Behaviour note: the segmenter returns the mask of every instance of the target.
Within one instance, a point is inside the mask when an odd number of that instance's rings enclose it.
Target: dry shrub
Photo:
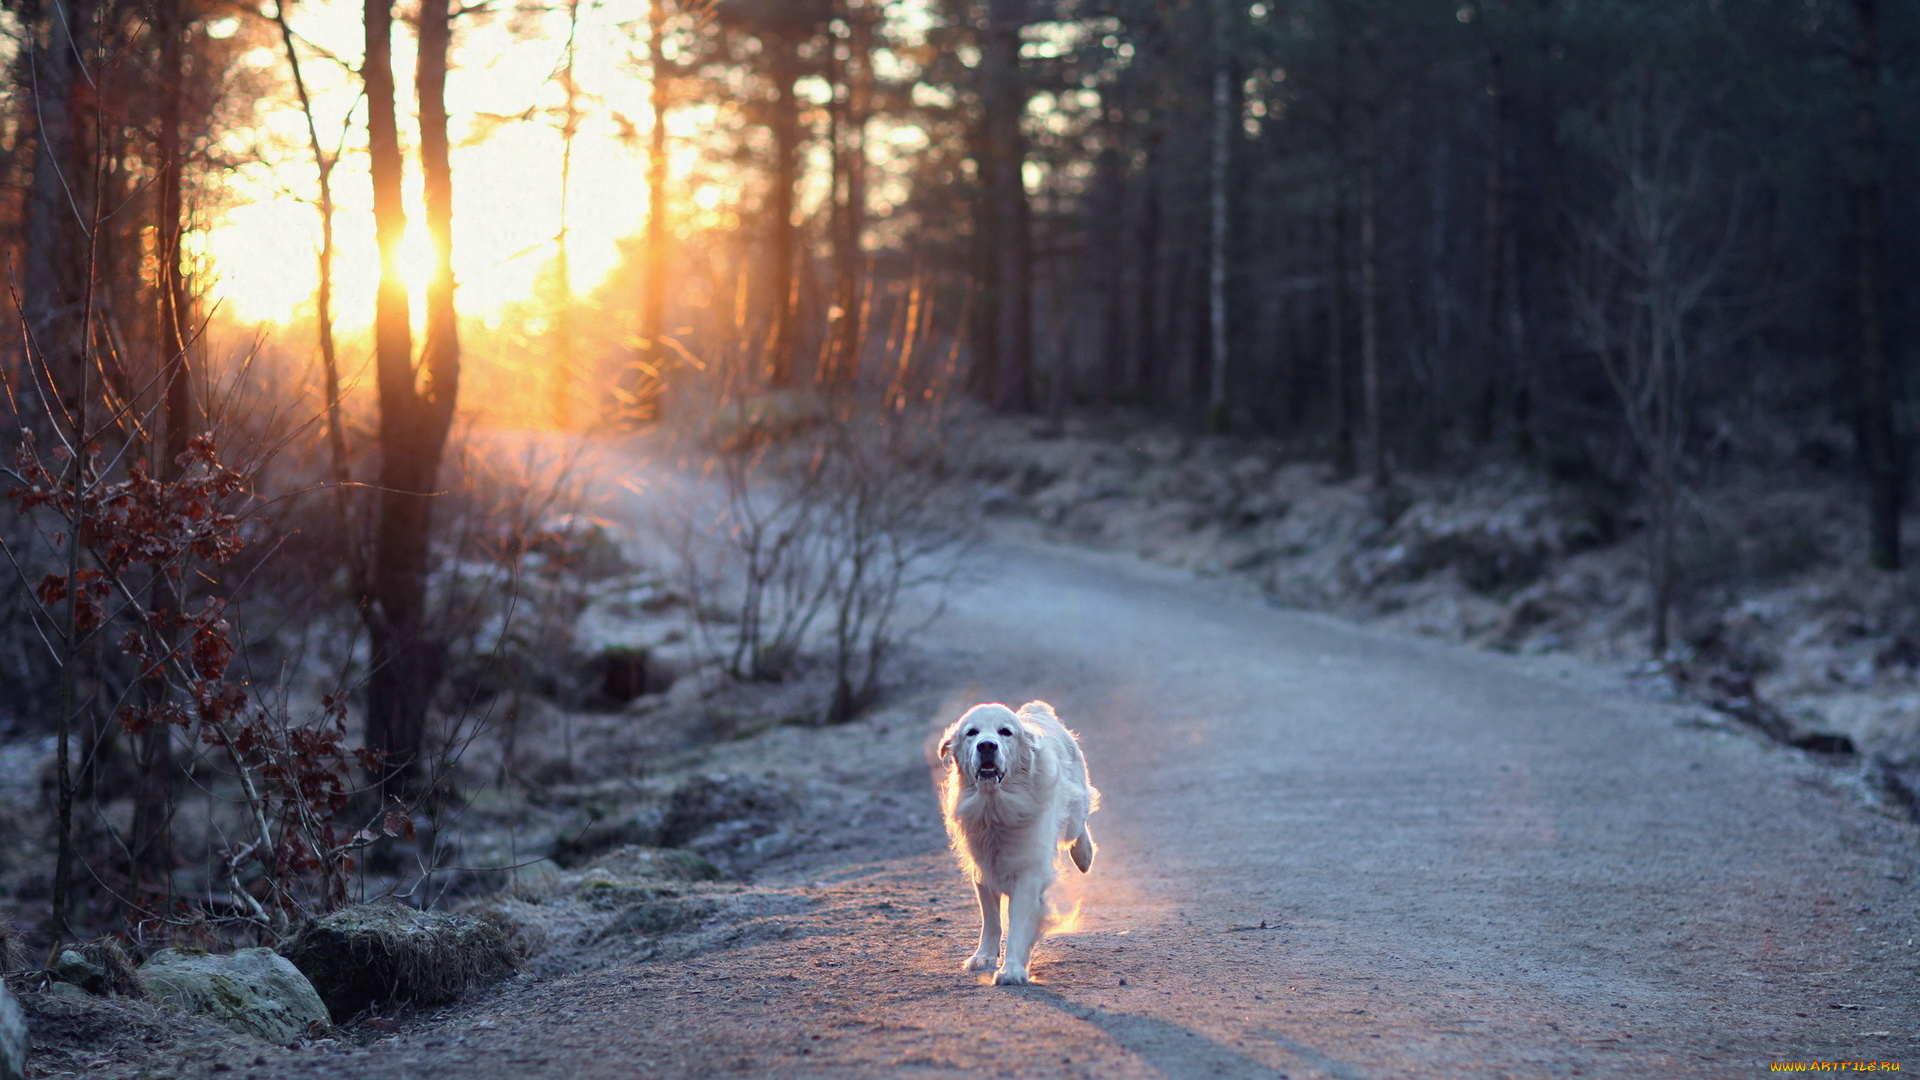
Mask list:
[[[821,721],[844,722],[873,700],[890,654],[937,603],[975,537],[973,517],[951,507],[944,482],[950,417],[943,406],[876,408],[849,396],[775,391],[722,400],[711,409],[712,422],[693,434],[707,462],[706,477],[659,525],[679,565],[674,588],[689,598],[698,639],[734,679],[780,682],[800,673],[816,655],[831,671],[833,694]],[[917,592],[928,604],[909,604]]]
[[[92,991],[101,994],[144,999],[146,992],[138,977],[134,960],[120,940],[111,936],[103,936],[82,944],[76,948],[84,960],[102,969],[104,974],[98,987],[89,987]]]
[[[0,973],[9,973],[21,970],[26,966],[27,951],[24,932],[7,916],[0,913]]]

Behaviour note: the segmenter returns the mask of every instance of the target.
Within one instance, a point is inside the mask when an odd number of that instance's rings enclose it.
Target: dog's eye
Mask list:
[[[966,737],[976,737],[979,733],[979,729],[971,729],[966,732]]]
[[[1012,734],[1011,729],[1003,728],[999,730],[998,734],[1004,737],[1010,737]]]

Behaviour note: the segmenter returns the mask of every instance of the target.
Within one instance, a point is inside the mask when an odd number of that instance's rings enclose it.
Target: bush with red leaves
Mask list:
[[[374,751],[348,748],[344,697],[328,696],[316,720],[301,725],[266,705],[228,673],[239,649],[225,612],[228,599],[207,594],[190,603],[155,604],[153,594],[183,598],[186,586],[216,581],[211,571],[232,561],[248,543],[247,527],[237,508],[248,497],[251,472],[222,463],[212,434],[193,438],[168,477],[156,477],[144,459],[134,461],[117,480],[108,477],[99,445],[87,444],[78,462],[63,447],[61,472],[48,467],[29,436],[18,450],[9,497],[22,514],[50,515],[61,528],[49,537],[58,550],[77,537],[81,556],[70,573],[47,573],[33,590],[44,626],[61,635],[64,625],[52,612],[70,602],[73,633],[67,655],[110,624],[124,628],[115,643],[139,668],[134,684],[147,692],[115,709],[115,719],[128,735],[141,736],[159,727],[179,729],[195,744],[220,753],[238,783],[255,824],[253,837],[223,853],[222,865],[238,895],[253,905],[253,919],[277,930],[292,916],[343,907],[356,851],[386,837],[413,837],[413,825],[402,813],[386,812],[364,829],[344,830],[334,820],[349,805],[353,764],[372,771],[378,764]],[[158,580],[166,590],[146,588]]]

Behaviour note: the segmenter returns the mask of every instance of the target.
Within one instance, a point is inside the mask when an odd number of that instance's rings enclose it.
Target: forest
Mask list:
[[[1897,579],[1906,560],[1920,278],[1920,8],[1871,0],[421,0],[0,0],[0,248],[7,262],[5,608],[0,617],[0,738],[20,809],[0,821],[0,869],[14,902],[0,968],[109,931],[133,944],[274,942],[308,918],[383,891],[421,907],[498,887],[463,854],[436,862],[442,818],[514,771],[520,722],[665,693],[668,642],[596,654],[589,674],[552,674],[553,638],[612,590],[635,612],[690,611],[685,651],[735,684],[779,684],[810,663],[830,672],[817,718],[841,722],[880,699],[883,661],[905,631],[902,590],[940,579],[962,536],[948,448],[1008,422],[1050,438],[1086,417],[1256,446],[1390,503],[1404,484],[1498,465],[1543,483],[1610,492],[1647,595],[1637,655],[1688,649],[1689,535],[1704,493],[1726,476],[1795,477],[1847,539],[1815,555]],[[594,517],[581,450],[665,433],[720,492],[716,518],[682,529],[679,570],[648,579]],[[521,776],[529,791],[577,776]]]

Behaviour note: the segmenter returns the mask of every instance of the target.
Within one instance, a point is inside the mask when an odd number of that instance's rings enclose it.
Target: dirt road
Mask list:
[[[951,658],[950,700],[1048,698],[1080,733],[1107,806],[1093,820],[1101,845],[1079,932],[1041,945],[1034,988],[992,988],[958,970],[976,930],[966,894],[928,821],[900,824],[928,841],[923,854],[826,870],[792,886],[805,905],[758,944],[674,963],[629,966],[517,985],[369,1049],[295,1054],[274,1063],[274,1075],[394,1077],[1242,1077],[1761,1076],[1775,1060],[1901,1061],[1920,1069],[1914,830],[1871,811],[1844,771],[1704,724],[1701,714],[1630,693],[1619,676],[1560,658],[1514,658],[1381,634],[1316,616],[1280,611],[1218,585],[1116,559],[1011,543],[991,552],[989,578],[966,590],[931,634],[933,652]]]

